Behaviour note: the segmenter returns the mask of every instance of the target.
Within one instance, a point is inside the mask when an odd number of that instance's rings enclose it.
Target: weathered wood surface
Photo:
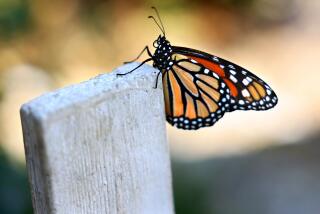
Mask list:
[[[117,77],[115,73],[126,72],[138,64],[130,64],[119,68],[111,74],[104,74],[85,82],[68,87],[46,94],[23,105],[21,109],[21,115],[25,146],[27,166],[32,193],[33,204],[35,213],[89,213],[172,214],[173,208],[170,162],[165,127],[163,96],[160,83],[158,89],[153,89],[157,71],[149,66],[145,66],[129,75]]]

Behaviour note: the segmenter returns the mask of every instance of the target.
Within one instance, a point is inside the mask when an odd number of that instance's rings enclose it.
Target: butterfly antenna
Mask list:
[[[154,20],[154,21],[157,25],[161,31],[164,35],[165,37],[165,31],[164,30],[159,24],[153,16],[148,16],[148,18],[150,18]]]
[[[152,6],[154,7],[150,7],[156,12],[156,14],[159,20],[162,27],[162,29],[165,37],[165,29],[162,21],[158,11],[156,7]]]

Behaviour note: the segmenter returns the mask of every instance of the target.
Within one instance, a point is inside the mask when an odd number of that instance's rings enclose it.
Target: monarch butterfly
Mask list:
[[[267,110],[277,105],[278,99],[274,91],[261,79],[247,70],[233,63],[213,55],[194,49],[183,47],[174,46],[167,40],[162,21],[156,8],[152,7],[155,11],[159,22],[152,16],[147,17],[153,19],[162,32],[152,45],[157,49],[152,55],[147,45],[135,60],[129,62],[136,61],[146,50],[150,57],[142,62],[139,66],[128,72],[120,75],[125,75],[134,71],[147,62],[153,61],[153,67],[160,69],[156,79],[156,88],[160,72],[162,75],[162,79],[165,103],[166,119],[172,125],[182,129],[193,130],[214,125],[226,112],[231,112],[235,110]]]

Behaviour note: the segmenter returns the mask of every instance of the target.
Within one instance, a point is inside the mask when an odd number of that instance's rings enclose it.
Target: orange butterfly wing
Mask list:
[[[231,98],[229,89],[219,76],[205,68],[205,67],[191,59],[180,55],[175,55],[174,65],[172,67],[169,71],[164,71],[162,76],[165,102],[166,114],[167,120],[170,124],[183,129],[197,129],[202,127],[211,126],[218,121],[229,107]]]
[[[214,73],[220,77],[225,82],[229,89],[231,97],[230,101],[231,107],[226,111],[243,110],[265,110],[269,109],[273,107],[278,103],[278,99],[275,93],[268,84],[258,77],[247,70],[233,63],[218,57],[196,50],[182,47],[178,47],[174,46],[172,50],[176,53],[181,54],[190,59],[200,64]]]

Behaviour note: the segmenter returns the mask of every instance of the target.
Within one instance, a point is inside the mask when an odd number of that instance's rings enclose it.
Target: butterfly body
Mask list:
[[[248,70],[229,61],[213,55],[197,50],[189,48],[174,46],[166,39],[164,29],[160,18],[159,18],[161,25],[159,25],[153,16],[149,16],[156,22],[163,34],[154,41],[153,45],[156,49],[153,55],[147,45],[138,57],[146,50],[150,57],[144,61],[137,67],[128,73],[132,72],[143,64],[149,61],[153,61],[153,67],[157,68],[162,77],[166,117],[167,121],[172,125],[182,129],[193,130],[214,125],[227,112],[231,112],[235,110],[266,110],[275,106],[278,102],[278,98],[269,85]]]
[[[155,40],[154,45],[156,47],[157,47],[153,55],[153,66],[161,71],[164,70],[170,70],[173,64],[172,59],[172,46],[171,46],[169,41],[163,36],[159,36],[157,40]]]

